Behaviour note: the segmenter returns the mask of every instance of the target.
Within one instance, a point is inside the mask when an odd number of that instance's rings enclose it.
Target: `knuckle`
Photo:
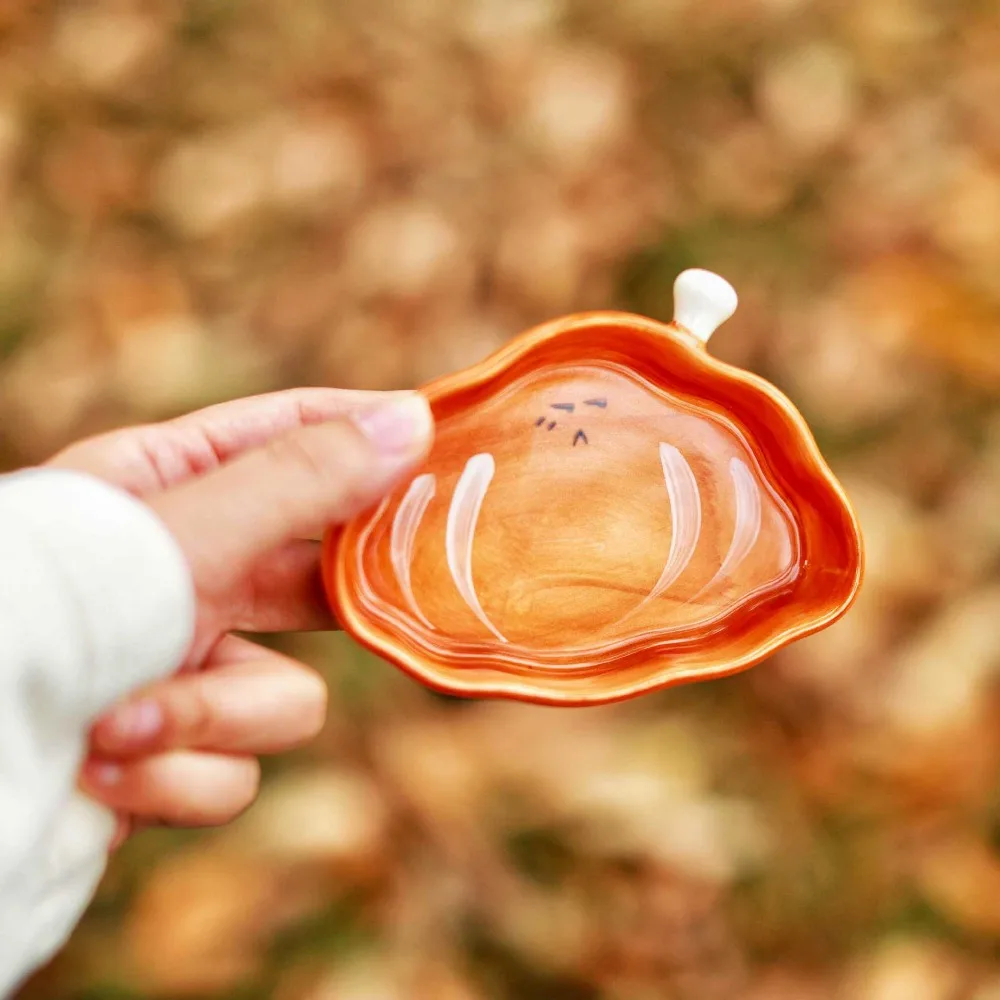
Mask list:
[[[299,432],[282,435],[269,442],[267,446],[270,456],[278,465],[297,468],[303,471],[310,477],[324,478],[330,473],[324,450],[319,447],[319,440],[316,435]]]
[[[295,470],[310,482],[318,485],[326,500],[342,516],[349,516],[369,506],[381,483],[381,467],[363,435],[348,421],[342,420],[319,427],[308,427],[276,439],[269,444],[271,462],[282,468]]]

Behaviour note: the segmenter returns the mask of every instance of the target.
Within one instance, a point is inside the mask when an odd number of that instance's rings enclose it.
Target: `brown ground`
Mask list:
[[[333,689],[329,729],[310,752],[271,764],[260,804],[235,826],[214,834],[147,833],[126,846],[69,950],[24,992],[27,998],[311,1000],[995,1000],[1000,998],[1000,32],[998,0],[108,0],[91,3],[0,1],[0,462],[35,462],[75,435],[243,394],[309,382],[370,388],[410,386],[478,359],[526,325],[583,307],[625,307],[666,318],[676,271],[693,264],[723,272],[741,290],[741,311],[712,341],[715,353],[775,380],[801,407],[860,511],[869,547],[869,576],[858,606],[842,624],[736,679],[665,694],[611,710],[567,712],[439,700],[338,635],[285,642],[329,676]]]

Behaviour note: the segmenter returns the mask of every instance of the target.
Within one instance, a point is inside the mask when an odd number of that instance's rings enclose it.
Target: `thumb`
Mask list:
[[[428,452],[434,423],[426,400],[416,393],[390,399],[378,406],[328,423],[295,429],[209,473],[148,500],[150,505],[171,531],[189,560],[196,582],[229,580],[247,570],[260,556],[290,539],[316,537],[330,524],[346,521],[375,503]]]

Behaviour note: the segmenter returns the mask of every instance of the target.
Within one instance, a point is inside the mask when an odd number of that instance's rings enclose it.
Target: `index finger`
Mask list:
[[[139,497],[162,491],[221,466],[249,450],[266,445],[275,438],[297,428],[320,424],[408,393],[305,387],[252,396],[217,404],[162,422],[118,429],[75,443],[50,459],[47,465],[90,473]]]

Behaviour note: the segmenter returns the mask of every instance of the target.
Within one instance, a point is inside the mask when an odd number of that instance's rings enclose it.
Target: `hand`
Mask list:
[[[305,665],[228,633],[235,631],[258,633],[335,627],[321,588],[319,539],[327,525],[346,520],[377,501],[428,451],[433,423],[426,402],[416,393],[362,393],[306,388],[219,405],[169,422],[117,431],[77,443],[50,460],[49,466],[86,471],[141,497],[166,524],[188,559],[197,595],[198,613],[195,640],[179,673],[128,699],[97,722],[91,733],[91,755],[81,772],[81,784],[90,795],[137,821],[196,826],[228,822],[254,801],[259,779],[257,755],[289,749],[315,736],[325,720],[326,695],[322,680]]]

